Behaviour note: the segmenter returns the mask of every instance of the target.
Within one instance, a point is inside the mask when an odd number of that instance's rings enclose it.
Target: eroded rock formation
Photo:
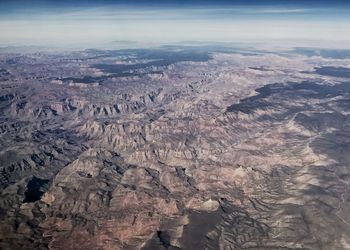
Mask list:
[[[19,57],[9,54],[1,55],[0,65],[9,73],[1,80],[0,101],[0,187],[0,245],[2,249],[259,249],[346,249],[350,248],[349,171],[349,139],[350,90],[347,75],[327,74],[327,69],[314,71],[318,67],[345,67],[350,63],[348,59],[338,60],[305,57],[291,52],[281,55],[261,52],[244,55],[233,53],[190,54],[161,51],[162,59],[155,64],[136,51],[131,55],[141,60],[133,66],[113,64],[114,59],[131,56],[128,52],[97,51],[91,50],[70,55],[64,54],[50,58],[52,65],[40,72],[37,65],[44,57],[35,58],[36,54]],[[12,58],[16,58],[16,63],[7,63]]]

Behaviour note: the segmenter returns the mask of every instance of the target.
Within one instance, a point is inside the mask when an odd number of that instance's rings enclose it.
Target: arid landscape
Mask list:
[[[12,49],[0,50],[0,249],[260,249],[350,249],[350,52],[327,49],[299,48],[274,50],[221,46],[164,46],[159,48],[112,50],[92,49],[64,52],[52,51],[28,52]]]

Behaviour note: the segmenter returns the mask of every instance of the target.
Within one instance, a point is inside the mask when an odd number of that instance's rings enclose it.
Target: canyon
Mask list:
[[[0,52],[0,249],[350,249],[350,154],[350,57],[340,58],[311,54],[309,49],[286,49],[272,52],[266,49],[219,47],[166,46],[159,48],[119,50],[90,50],[63,52]]]

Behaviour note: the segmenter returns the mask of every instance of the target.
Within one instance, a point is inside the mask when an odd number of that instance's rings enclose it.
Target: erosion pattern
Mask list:
[[[113,51],[93,50],[64,53],[3,53],[0,57],[0,249],[350,249],[350,96],[349,59],[318,55],[303,54],[293,50],[274,53],[267,51],[243,51],[206,48],[166,48],[161,49]]]

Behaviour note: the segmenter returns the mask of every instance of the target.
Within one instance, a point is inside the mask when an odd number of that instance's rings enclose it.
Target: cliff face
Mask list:
[[[193,62],[174,62],[170,64],[147,67],[135,75],[117,75],[107,72],[94,77],[98,84],[84,83],[82,76],[71,76],[73,70],[82,71],[74,62],[66,63],[69,57],[52,65],[52,73],[57,64],[67,68],[60,80],[52,80],[55,76],[32,79],[27,76],[40,74],[29,70],[35,65],[25,60],[14,65],[7,65],[3,59],[0,66],[8,69],[7,81],[1,81],[0,100],[0,188],[0,245],[2,249],[193,249],[263,249],[346,249],[350,246],[349,197],[349,158],[347,154],[349,138],[350,90],[347,78],[316,73],[312,69],[325,61],[294,55],[283,56],[270,54],[249,55],[213,53],[212,59]],[[334,62],[329,58],[327,64],[349,64],[348,60]],[[84,67],[94,68],[98,62],[89,60]],[[81,63],[85,62],[86,52],[81,55]],[[76,77],[80,84],[71,84]],[[100,60],[111,60],[109,56]]]

